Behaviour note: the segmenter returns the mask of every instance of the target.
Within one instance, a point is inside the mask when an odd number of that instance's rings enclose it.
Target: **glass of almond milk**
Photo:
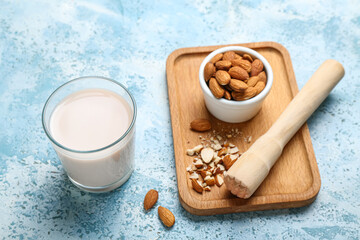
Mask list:
[[[45,104],[42,115],[42,122],[44,130],[51,142],[71,182],[81,189],[91,192],[105,192],[110,191],[122,185],[130,176],[134,168],[134,145],[136,112],[136,103],[130,92],[121,84],[113,80],[101,77],[82,77],[70,81],[62,85],[51,94]]]

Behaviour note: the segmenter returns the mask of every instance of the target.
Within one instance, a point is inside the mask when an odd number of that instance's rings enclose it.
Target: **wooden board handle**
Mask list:
[[[271,168],[282,153],[284,147],[310,116],[319,106],[344,75],[344,68],[338,61],[329,59],[324,62],[313,75],[303,88],[290,103],[271,128],[252,145],[247,152],[245,152],[229,170],[225,176],[225,182],[228,189],[234,194],[242,198],[247,198],[251,196],[268,174]]]

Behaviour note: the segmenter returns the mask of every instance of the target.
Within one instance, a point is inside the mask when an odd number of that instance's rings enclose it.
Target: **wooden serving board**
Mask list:
[[[203,59],[211,52],[223,46],[217,46],[186,48],[176,50],[170,54],[167,60],[167,80],[172,126],[179,197],[182,205],[188,212],[198,215],[207,215],[297,207],[308,205],[314,201],[320,189],[320,176],[312,145],[308,128],[306,124],[300,129],[284,149],[283,153],[274,166],[267,177],[252,197],[246,200],[235,197],[227,190],[225,184],[219,188],[215,186],[210,192],[197,193],[192,188],[186,168],[192,163],[194,157],[186,156],[186,149],[192,148],[201,143],[199,136],[206,137],[207,133],[198,133],[190,130],[190,122],[195,119],[205,118],[210,120],[215,131],[222,132],[238,128],[246,136],[252,136],[252,140],[249,144],[241,137],[234,138],[230,141],[237,146],[241,152],[245,152],[255,140],[265,133],[275,121],[298,92],[298,88],[295,78],[289,53],[282,45],[274,42],[258,42],[258,43],[236,44],[254,49],[264,56],[273,68],[274,76],[273,86],[260,111],[253,119],[244,123],[234,124],[222,122],[211,115],[206,109],[198,77],[198,70]]]

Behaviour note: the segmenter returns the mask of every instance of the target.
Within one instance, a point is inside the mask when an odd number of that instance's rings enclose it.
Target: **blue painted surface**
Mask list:
[[[228,238],[251,239],[359,239],[360,205],[360,133],[359,129],[360,111],[360,6],[354,1],[207,1],[203,0],[183,1],[67,1],[8,1],[0,0],[0,237],[4,239],[79,239],[119,239],[179,239]],[[312,205],[303,208],[202,217],[190,215],[181,207],[178,199],[165,71],[166,58],[173,50],[183,47],[251,42],[256,41],[276,41],[284,45],[290,53],[300,89],[324,59],[334,58],[342,62],[346,70],[346,76],[308,122],[322,181],[322,187],[317,199]],[[138,106],[136,169],[129,181],[122,187],[113,192],[99,195],[82,192],[70,183],[42,129],[41,122],[41,110],[46,99],[57,86],[73,78],[86,75],[99,75],[115,79],[126,85],[135,96]],[[142,203],[145,192],[152,187],[159,190],[160,198],[158,203],[171,209],[176,217],[176,224],[169,231],[158,221],[156,209],[144,214]]]

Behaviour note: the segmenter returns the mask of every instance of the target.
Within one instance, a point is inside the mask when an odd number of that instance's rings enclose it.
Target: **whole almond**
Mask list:
[[[203,188],[197,179],[193,179],[193,177],[191,180],[193,189],[197,192],[200,193],[204,192],[203,191]]]
[[[230,88],[234,90],[235,91],[243,91],[247,89],[248,87],[248,85],[242,81],[240,80],[235,79],[231,79],[229,84]]]
[[[243,59],[247,60],[251,62],[253,62],[253,61],[252,57],[248,54],[243,54]]]
[[[211,78],[209,82],[209,87],[211,91],[216,98],[220,98],[224,96],[225,90],[220,86],[218,82],[215,78]]]
[[[259,76],[259,81],[261,81],[265,83],[265,85],[267,81],[267,77],[265,72],[263,71],[259,73],[258,78]]]
[[[241,59],[235,59],[231,60],[231,62],[233,66],[238,66],[244,69],[249,73],[251,72],[251,67],[252,63],[247,60]]]
[[[227,51],[229,52],[225,52],[223,55],[223,60],[232,60],[236,58],[236,53],[233,51]]]
[[[262,91],[265,87],[265,83],[261,81],[260,81],[253,87],[257,90],[257,94],[259,94],[261,91],[262,93]]]
[[[238,54],[235,53],[234,58],[235,59],[242,59],[242,57]]]
[[[223,70],[218,70],[217,72],[216,70],[215,77],[217,81],[220,85],[227,85],[230,81],[231,77],[230,77],[229,73]]]
[[[249,78],[247,82],[247,85],[250,87],[254,87],[259,80],[260,79],[259,76],[253,76]]]
[[[231,67],[232,63],[232,62],[227,60],[223,60],[221,61],[217,61],[215,64],[216,68],[219,70],[227,70]]]
[[[205,119],[195,119],[197,120],[193,120],[190,124],[191,129],[195,131],[202,132],[207,131],[211,129],[211,124],[209,120]]]
[[[209,62],[205,65],[204,70],[204,77],[206,82],[208,82],[208,81],[214,74],[216,70],[216,69],[213,63]]]
[[[262,62],[258,59],[256,59],[252,62],[251,66],[252,64],[251,68],[252,66],[251,71],[251,76],[257,76],[262,70],[263,72],[263,67],[264,67]]]
[[[245,80],[249,78],[249,75],[247,71],[242,68],[238,66],[237,66],[230,68],[228,72],[231,77],[237,79],[241,80]]]
[[[253,87],[248,87],[245,91],[239,92],[233,91],[232,94],[233,99],[237,100],[238,101],[246,100],[251,98],[255,96],[256,96],[257,92],[257,90]]]
[[[175,222],[175,218],[172,212],[168,209],[164,207],[160,206],[158,208],[158,214],[161,221],[162,221],[164,225],[168,227],[172,227],[173,226]]]
[[[145,196],[144,201],[144,209],[147,210],[148,210],[154,206],[158,199],[158,192],[156,190],[152,189],[150,190],[149,190]]]
[[[209,61],[215,64],[216,62],[221,60],[223,58],[223,54],[221,53],[217,54]]]
[[[230,92],[225,90],[224,97],[225,99],[230,100],[231,100],[231,96]]]

